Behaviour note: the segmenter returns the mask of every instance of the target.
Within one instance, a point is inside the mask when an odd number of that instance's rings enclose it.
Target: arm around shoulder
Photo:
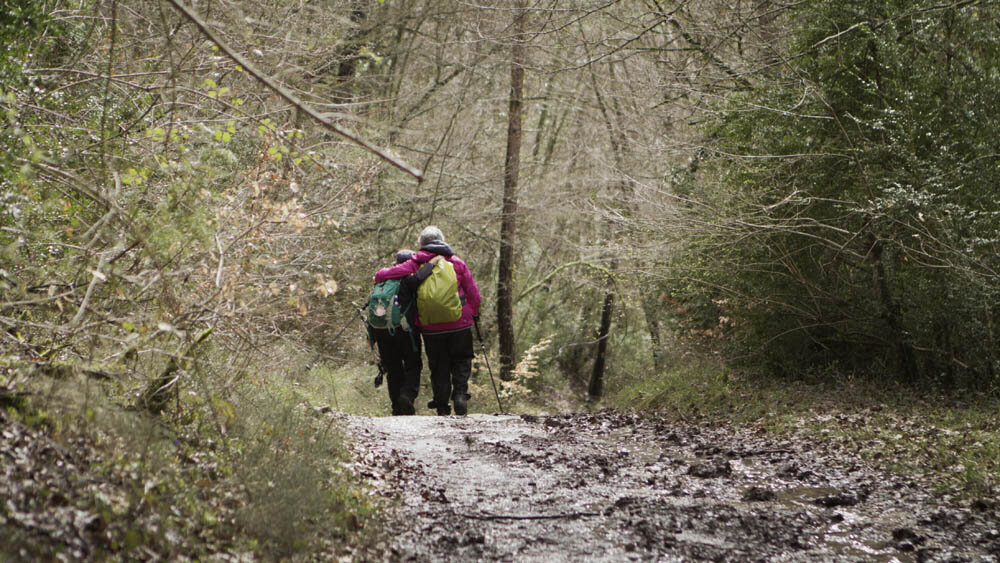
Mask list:
[[[379,270],[375,275],[374,279],[375,283],[380,283],[389,279],[398,279],[414,273],[420,268],[416,261],[412,259],[397,265]]]

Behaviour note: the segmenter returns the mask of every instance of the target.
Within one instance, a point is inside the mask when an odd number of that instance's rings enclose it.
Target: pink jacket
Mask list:
[[[422,324],[419,319],[419,310],[416,323],[421,329],[430,332],[442,332],[463,329],[471,326],[474,322],[473,317],[478,316],[481,297],[477,286],[467,265],[451,251],[450,247],[442,243],[433,243],[420,250],[409,260],[398,265],[380,270],[375,274],[374,283],[379,283],[388,279],[398,279],[417,272],[423,264],[440,255],[453,265],[457,278],[460,297],[465,301],[460,318],[454,322]]]

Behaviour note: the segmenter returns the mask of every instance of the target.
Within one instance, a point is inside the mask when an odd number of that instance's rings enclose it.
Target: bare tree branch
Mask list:
[[[342,129],[311,107],[306,104],[287,89],[278,84],[272,79],[254,66],[222,40],[213,30],[192,11],[177,0],[168,0],[172,5],[190,20],[215,44],[247,72],[297,108],[328,129],[348,139],[415,178],[419,182],[423,181],[422,173],[402,160],[390,154],[385,150],[375,146],[361,138]]]

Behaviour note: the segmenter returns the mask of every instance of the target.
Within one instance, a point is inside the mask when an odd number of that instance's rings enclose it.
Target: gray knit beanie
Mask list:
[[[421,233],[418,240],[420,248],[434,242],[446,242],[440,229],[435,226],[426,226]]]

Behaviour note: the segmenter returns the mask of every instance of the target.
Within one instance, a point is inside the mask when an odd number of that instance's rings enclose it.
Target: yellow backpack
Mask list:
[[[422,267],[418,277],[422,277],[428,267],[430,270],[417,289],[417,314],[422,325],[452,322],[456,321],[461,317],[463,304],[459,294],[457,275],[453,265],[441,256],[437,256]]]

